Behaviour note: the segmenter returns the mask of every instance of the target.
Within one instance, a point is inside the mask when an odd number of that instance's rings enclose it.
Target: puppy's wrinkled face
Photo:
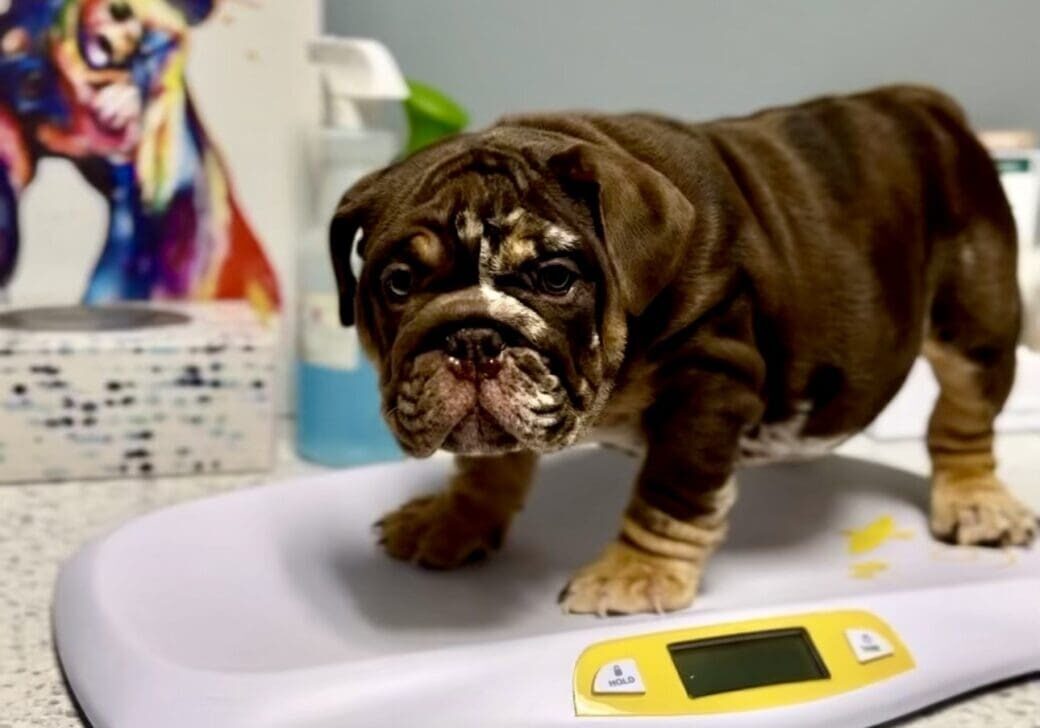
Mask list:
[[[465,454],[490,454],[518,450],[553,451],[573,443],[593,415],[606,387],[600,332],[602,271],[594,249],[588,244],[580,215],[567,218],[548,201],[524,196],[508,177],[462,172],[405,202],[400,191],[374,194],[376,213],[355,235],[365,257],[358,273],[358,327],[365,349],[380,364],[384,414],[405,451],[423,457],[441,448]],[[335,254],[337,265],[345,265],[343,250]],[[356,267],[361,262],[356,249],[351,253]]]
[[[407,295],[435,283],[436,273],[422,262],[440,264],[444,279],[456,278],[456,286],[424,302],[422,311],[406,323],[395,347],[397,358],[386,395],[388,420],[403,445],[412,453],[423,454],[441,447],[460,453],[501,452],[520,448],[549,451],[571,444],[579,433],[594,390],[584,370],[587,349],[599,346],[595,328],[596,275],[581,252],[578,235],[519,206],[507,212],[484,216],[470,208],[456,212],[453,235],[417,234],[409,243],[410,250],[390,263],[380,275],[382,294],[391,307],[402,305]]]

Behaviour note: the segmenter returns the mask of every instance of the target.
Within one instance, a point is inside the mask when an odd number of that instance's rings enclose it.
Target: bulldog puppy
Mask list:
[[[457,453],[458,469],[445,491],[407,503],[379,523],[388,554],[434,568],[453,568],[498,547],[530,484],[538,455],[588,440],[623,447],[643,460],[618,536],[595,561],[578,571],[560,596],[565,611],[601,614],[675,610],[691,604],[708,557],[724,538],[737,468],[785,458],[818,455],[865,427],[896,393],[919,352],[930,360],[941,387],[926,439],[932,462],[931,527],[936,537],[959,544],[1026,545],[1037,531],[1034,515],[1009,493],[994,471],[993,422],[1012,385],[1020,320],[1014,224],[993,164],[954,102],[929,88],[891,87],[852,96],[825,98],[736,119],[695,124],[649,115],[552,114],[507,118],[485,131],[453,138],[363,179],[345,195],[330,230],[344,325],[356,322],[363,347],[379,368],[385,416],[405,451],[422,458],[441,448]]]

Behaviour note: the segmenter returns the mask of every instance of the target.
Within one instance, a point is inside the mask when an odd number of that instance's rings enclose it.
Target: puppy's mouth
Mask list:
[[[458,352],[451,348],[425,351],[412,359],[407,373],[387,402],[386,415],[391,428],[406,451],[417,457],[426,457],[439,448],[462,454],[496,454],[524,449],[545,452],[561,449],[574,441],[580,422],[580,415],[562,378],[556,374],[550,357],[520,342],[505,346],[493,341],[492,351],[481,352],[480,347],[488,345],[477,335]]]

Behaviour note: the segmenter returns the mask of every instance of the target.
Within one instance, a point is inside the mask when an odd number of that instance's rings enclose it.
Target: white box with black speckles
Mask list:
[[[96,307],[0,308],[0,482],[110,478],[264,470],[273,465],[276,409],[276,326],[262,321],[245,302],[173,303]]]

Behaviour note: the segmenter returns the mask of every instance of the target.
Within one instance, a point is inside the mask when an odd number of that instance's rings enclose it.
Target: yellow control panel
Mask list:
[[[646,634],[606,641],[589,646],[580,656],[575,667],[573,688],[576,716],[656,716],[725,713],[787,706],[841,694],[887,679],[914,668],[913,658],[897,634],[876,615],[858,609],[793,615]]]

